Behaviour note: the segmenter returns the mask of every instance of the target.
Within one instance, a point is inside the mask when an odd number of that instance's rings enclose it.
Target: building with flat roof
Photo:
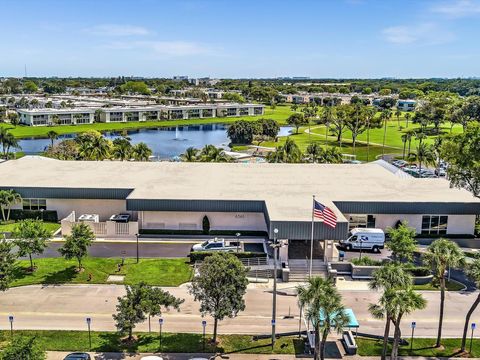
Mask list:
[[[105,161],[101,162],[79,161],[63,161],[37,157],[25,157],[18,160],[7,161],[0,164],[0,189],[14,189],[23,196],[23,209],[43,209],[56,211],[60,220],[74,214],[97,214],[101,222],[118,213],[129,213],[136,222],[136,231],[142,232],[160,230],[202,230],[202,217],[208,215],[212,231],[264,232],[268,237],[273,238],[273,229],[277,228],[279,238],[291,240],[290,247],[311,237],[312,194],[318,201],[332,209],[339,219],[335,229],[316,221],[314,228],[314,240],[332,240],[345,239],[350,227],[373,227],[385,229],[405,220],[420,234],[427,236],[470,235],[474,233],[476,216],[480,213],[480,199],[473,197],[467,190],[450,188],[448,182],[443,179],[423,179],[401,177],[376,163],[331,165],[327,164],[210,163],[136,162]]]
[[[248,104],[222,103],[220,104],[171,105],[152,105],[144,106],[96,108],[52,109],[48,108],[36,109],[21,109],[17,110],[19,114],[21,123],[33,126],[64,125],[87,124],[95,122],[96,114],[98,122],[135,122],[165,120],[213,118],[218,117],[253,116],[264,114],[264,105],[258,104]]]

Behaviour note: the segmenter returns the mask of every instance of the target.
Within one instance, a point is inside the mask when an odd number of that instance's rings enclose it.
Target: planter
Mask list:
[[[427,276],[417,276],[413,277],[413,284],[416,285],[423,285],[431,283],[433,279],[433,275],[429,275]]]

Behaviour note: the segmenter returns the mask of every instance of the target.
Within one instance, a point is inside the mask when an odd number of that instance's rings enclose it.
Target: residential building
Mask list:
[[[398,110],[405,111],[414,111],[416,107],[417,103],[415,100],[398,100],[396,106]]]

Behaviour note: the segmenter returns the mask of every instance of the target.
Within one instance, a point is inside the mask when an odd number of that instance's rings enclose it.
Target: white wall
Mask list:
[[[378,228],[384,229],[395,226],[398,220],[407,220],[410,227],[416,228],[417,233],[421,233],[422,218],[422,214],[378,214],[374,216],[376,220],[375,225]],[[475,215],[448,215],[448,221],[447,234],[473,234],[475,226]]]
[[[73,211],[75,211],[77,217],[83,214],[98,214],[100,218],[100,221],[106,221],[111,215],[126,212],[126,200],[84,199],[47,199],[47,210],[57,210],[59,220],[62,219],[68,215]]]
[[[202,220],[205,214],[209,218],[211,230],[244,230],[267,231],[265,220],[263,213],[246,212],[242,213],[218,212],[178,212],[156,211],[146,211],[139,213],[139,218],[140,228],[145,229],[168,229],[175,230],[179,229],[202,230]]]

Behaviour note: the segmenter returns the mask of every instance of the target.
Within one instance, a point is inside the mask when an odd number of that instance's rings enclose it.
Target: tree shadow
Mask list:
[[[74,265],[69,267],[52,273],[48,273],[44,278],[42,282],[43,285],[55,285],[68,283],[72,281],[78,274],[77,269]]]

